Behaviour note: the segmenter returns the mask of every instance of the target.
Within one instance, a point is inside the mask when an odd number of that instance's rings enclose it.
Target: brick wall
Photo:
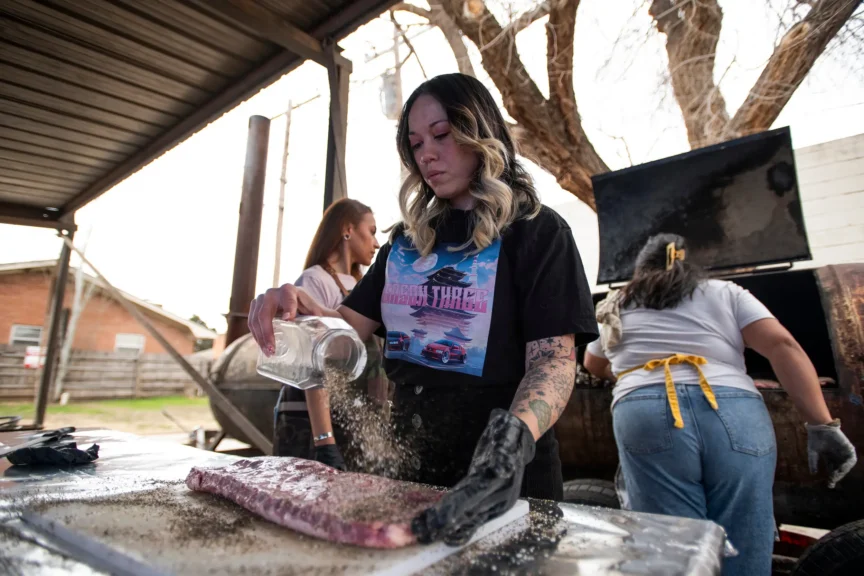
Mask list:
[[[0,274],[0,344],[8,344],[13,324],[40,326],[47,325],[47,314],[52,282],[52,271],[38,270],[32,272],[9,274]],[[145,334],[145,353],[165,353],[161,345],[120,305],[99,292],[93,292],[79,320],[72,349],[109,352],[114,350],[116,333]],[[195,339],[188,330],[149,312],[145,312],[162,335],[183,355],[192,354]],[[75,284],[70,280],[66,290],[65,307],[70,307]]]
[[[24,274],[6,274],[0,275],[0,343],[8,345],[13,324],[21,324],[37,326],[43,326],[46,322],[46,314],[51,282],[50,272],[44,271],[37,271]]]

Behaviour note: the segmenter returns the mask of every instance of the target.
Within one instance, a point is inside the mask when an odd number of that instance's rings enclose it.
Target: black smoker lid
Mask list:
[[[597,284],[627,281],[632,277],[636,256],[650,236],[665,232],[681,234],[689,241],[687,257],[708,269],[719,270],[810,259],[811,255],[802,214],[790,130],[786,127],[749,136],[656,161],[592,177],[598,213],[600,241],[600,260]]]

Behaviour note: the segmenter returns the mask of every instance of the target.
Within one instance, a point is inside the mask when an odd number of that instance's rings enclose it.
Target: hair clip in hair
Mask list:
[[[666,270],[671,270],[676,260],[685,261],[686,252],[684,249],[680,250],[676,250],[674,242],[670,242],[666,248],[667,259],[666,257]]]

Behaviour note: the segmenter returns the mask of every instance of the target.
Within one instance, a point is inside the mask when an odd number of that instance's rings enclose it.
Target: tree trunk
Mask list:
[[[83,311],[86,307],[95,286],[86,278],[81,263],[75,271],[74,282],[74,291],[70,315],[61,348],[55,382],[54,401],[59,401],[63,392],[71,361],[71,353],[78,322]],[[81,246],[81,250],[85,253],[90,234],[88,229]]]
[[[814,3],[806,17],[788,31],[775,50],[759,78],[723,135],[726,140],[770,129],[782,110],[825,49],[830,40],[835,37],[852,16],[860,3],[860,0],[821,0]]]
[[[673,92],[683,115],[691,148],[697,148],[769,129],[830,41],[850,19],[859,4],[859,0],[818,0],[809,3],[812,7],[804,19],[789,30],[774,51],[760,77],[735,115],[730,119],[724,99],[714,80],[715,54],[724,16],[717,0],[653,0],[649,9],[658,29],[667,39],[666,46]]]
[[[666,36],[666,48],[673,92],[684,119],[691,148],[702,147],[719,139],[730,122],[725,101],[714,80],[715,56],[721,30],[723,14],[717,0],[682,1],[678,0],[654,0],[648,10],[659,31]]]
[[[443,0],[441,6],[460,29],[481,51],[483,66],[501,93],[504,105],[508,112],[519,124],[514,133],[520,146],[520,152],[554,175],[560,186],[596,210],[590,176],[609,170],[596,152],[582,129],[572,85],[573,33],[579,0],[558,0],[551,9],[547,6],[551,27],[547,32],[550,38],[550,55],[547,60],[550,71],[550,100],[546,99],[530,77],[516,52],[514,34],[526,24],[521,22],[512,28],[503,29],[486,7],[476,15],[463,11],[463,0]]]
[[[456,58],[459,72],[476,78],[476,73],[470,60],[468,52],[458,28],[451,18],[446,13],[441,5],[441,0],[429,0],[432,16],[431,21],[440,29],[451,48]]]
[[[563,119],[568,155],[564,165],[558,165],[558,172],[552,171],[561,186],[574,193],[594,210],[595,208],[591,176],[608,171],[608,167],[598,154],[585,133],[578,110],[573,82],[574,54],[574,40],[576,16],[580,0],[563,0],[556,3],[550,11],[547,27],[547,71],[549,82],[549,101],[558,111]]]

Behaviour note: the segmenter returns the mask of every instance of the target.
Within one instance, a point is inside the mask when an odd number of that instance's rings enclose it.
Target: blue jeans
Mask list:
[[[676,385],[684,428],[675,428],[664,385],[655,385],[637,389],[619,400],[613,408],[614,431],[627,490],[633,511],[711,520],[725,528],[729,539],[739,552],[739,556],[724,560],[723,575],[770,576],[775,529],[772,492],[776,460],[776,446],[773,426],[761,394],[728,387],[714,387],[719,410],[711,408],[698,385],[681,385]]]

